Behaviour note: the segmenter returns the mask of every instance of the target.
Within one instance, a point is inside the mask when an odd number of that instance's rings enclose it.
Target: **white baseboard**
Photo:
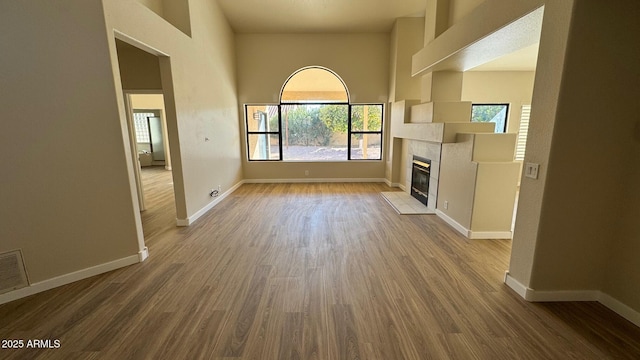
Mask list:
[[[295,178],[291,179],[245,179],[242,183],[260,184],[261,183],[385,183],[387,179],[381,178]]]
[[[145,246],[142,250],[138,252],[139,263],[140,262],[142,262],[146,260],[149,256],[148,248]]]
[[[140,256],[137,254],[131,256],[91,267],[32,284],[30,286],[22,288],[6,293],[0,295],[0,304],[2,304],[55,288],[77,281],[127,266],[135,264],[140,262]]]
[[[177,218],[176,221],[176,225],[179,227],[185,227],[190,225],[191,223],[190,219],[189,218],[185,219],[181,219]]]
[[[533,302],[555,302],[578,301],[596,301],[613,311],[634,324],[640,327],[640,312],[635,310],[623,303],[607,294],[597,290],[543,291],[537,291],[527,287],[512,277],[511,277],[507,270],[505,274],[505,284],[526,300]]]
[[[444,213],[440,210],[436,209],[436,215],[439,217],[461,234],[468,238],[469,237],[470,231],[450,217]]]
[[[625,304],[605,293],[601,293],[598,301],[602,304],[608,308],[634,324],[640,328],[640,312],[633,309]]]
[[[469,239],[512,239],[512,231],[473,231],[469,230]]]
[[[512,289],[527,301],[536,302],[555,302],[578,301],[598,301],[600,297],[600,292],[595,290],[569,290],[547,291],[538,291],[530,288],[521,283],[514,278],[507,272],[505,274],[505,283]]]
[[[511,277],[508,271],[507,272],[506,270],[505,275],[504,283],[508,286],[524,299],[530,301],[529,299],[529,295],[530,289],[515,279],[515,278]]]
[[[191,216],[186,219],[176,219],[177,226],[182,227],[188,226],[192,224],[199,218],[210,210],[241,186],[246,181],[240,181],[225,192],[216,197],[216,198],[204,207]]]
[[[512,239],[512,231],[473,231],[466,228],[440,210],[436,209],[436,214],[448,224],[464,236],[470,239]]]
[[[389,187],[396,188],[400,188],[400,184],[398,183],[394,183],[390,181],[387,179],[384,180],[384,181]]]

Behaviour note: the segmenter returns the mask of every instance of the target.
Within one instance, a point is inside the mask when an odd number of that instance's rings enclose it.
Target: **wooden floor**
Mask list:
[[[175,228],[173,203],[156,195],[161,211],[152,202],[144,217],[150,256],[145,262],[0,306],[0,339],[60,339],[60,348],[41,350],[0,350],[0,359],[383,359],[640,359],[640,330],[597,303],[532,304],[524,301],[501,282],[511,254],[509,240],[465,240],[434,215],[398,215],[379,193],[391,189],[381,184],[263,184],[242,186],[189,228]],[[158,171],[153,176],[158,186],[170,184],[168,172]]]

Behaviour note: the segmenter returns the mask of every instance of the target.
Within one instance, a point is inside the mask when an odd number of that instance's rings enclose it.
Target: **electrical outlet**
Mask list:
[[[305,170],[304,174],[306,175],[304,176],[308,176],[309,174],[309,170]]]
[[[221,192],[221,185],[218,185],[218,189],[217,187],[218,192]]]
[[[444,201],[443,206],[446,211],[448,208],[448,201]]]
[[[533,163],[525,163],[525,177],[533,179],[538,179],[539,164]]]

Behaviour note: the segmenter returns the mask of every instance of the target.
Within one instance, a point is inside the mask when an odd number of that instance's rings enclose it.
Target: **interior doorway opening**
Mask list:
[[[143,233],[146,239],[152,238],[153,234],[161,230],[175,225],[174,221],[176,217],[175,208],[173,181],[168,135],[166,123],[164,99],[162,94],[127,93],[127,97],[130,108],[130,119],[133,131],[132,136],[135,140],[138,163],[138,168],[140,175],[140,186],[139,191],[142,195],[141,218],[143,229]]]
[[[145,245],[152,245],[155,234],[176,226],[179,198],[184,199],[184,193],[174,187],[175,179],[181,179],[181,167],[172,160],[171,148],[179,149],[173,97],[171,79],[169,58],[148,52],[116,38],[118,62],[126,112],[128,133],[135,183],[140,211],[140,217]]]

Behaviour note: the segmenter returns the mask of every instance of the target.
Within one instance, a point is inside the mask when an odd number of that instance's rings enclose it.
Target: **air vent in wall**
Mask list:
[[[16,250],[0,254],[0,294],[5,293],[20,288],[25,287],[29,285],[23,261],[21,250]]]

